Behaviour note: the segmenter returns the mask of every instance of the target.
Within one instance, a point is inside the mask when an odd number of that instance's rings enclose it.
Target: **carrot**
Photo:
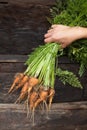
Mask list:
[[[21,81],[24,76],[24,74],[22,73],[18,73],[15,77],[15,78],[12,85],[9,90],[8,93],[11,93],[17,84]]]
[[[21,102],[26,96],[28,93],[28,87],[29,85],[28,80],[24,85],[21,91],[19,98],[17,99],[15,103]]]
[[[38,79],[34,77],[30,77],[29,80],[29,86],[34,86],[38,84],[39,82],[39,80]]]
[[[30,94],[29,98],[30,110],[32,110],[35,102],[36,102],[36,101],[38,97],[38,92],[34,91]]]
[[[13,92],[22,87],[29,79],[29,78],[26,74],[21,81],[20,83],[19,81],[19,83],[15,88]]]
[[[28,89],[28,99],[29,101],[31,90],[32,92],[33,87],[39,83],[39,80],[37,78],[31,77],[30,77],[28,81],[29,84]],[[28,100],[27,102],[27,109],[28,107]],[[33,95],[32,94],[32,96],[33,96]]]
[[[28,94],[28,99],[30,103],[30,110],[32,110],[34,105],[34,101],[31,100],[35,100],[38,96],[37,92],[33,91],[31,96],[31,92],[35,86],[39,83],[39,80],[38,79],[34,77],[30,77],[29,79],[29,83]],[[27,104],[27,111],[28,109],[28,102]],[[28,112],[27,115],[28,117]],[[30,99],[29,100],[29,98],[30,98]]]
[[[31,113],[30,118],[31,120],[32,118],[32,123],[34,126],[34,115],[35,111],[34,104],[38,98],[38,92],[33,90],[30,94],[29,98],[28,99],[29,103],[29,107],[27,113],[27,118],[29,114],[29,109],[30,111],[30,115]]]
[[[39,97],[36,101],[34,105],[34,108],[36,108],[39,104],[47,99],[48,95],[48,90],[42,90],[39,95]]]
[[[49,102],[48,109],[50,110],[52,102],[55,92],[55,90],[51,88],[49,90]]]
[[[30,93],[34,86],[38,84],[39,82],[39,80],[37,78],[31,77],[29,79],[29,84],[28,95]]]

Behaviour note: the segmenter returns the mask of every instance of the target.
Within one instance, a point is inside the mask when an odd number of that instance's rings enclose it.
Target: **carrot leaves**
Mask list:
[[[59,68],[56,70],[56,74],[59,78],[59,80],[61,80],[64,85],[67,83],[72,86],[75,87],[83,89],[81,88],[83,88],[77,76],[73,73],[66,70],[63,70]]]
[[[53,8],[50,10],[51,16],[51,18],[48,18],[48,21],[52,24],[62,24],[70,26],[78,26],[87,27],[87,0],[69,0],[65,1],[57,1]],[[80,65],[79,72],[79,74],[81,77],[86,70],[87,68],[87,39],[81,39],[74,42],[74,43],[67,48],[67,52],[66,54],[69,58],[77,61]],[[56,10],[60,9],[60,5],[62,5],[61,11],[59,12]]]

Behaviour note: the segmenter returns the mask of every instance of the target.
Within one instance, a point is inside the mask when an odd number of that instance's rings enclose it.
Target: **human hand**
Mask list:
[[[61,44],[62,48],[64,48],[68,46],[73,42],[76,40],[77,40],[84,37],[85,33],[83,28],[81,27],[79,27],[75,26],[77,27],[73,27],[62,25],[53,25],[52,24],[51,29],[50,28],[44,36],[45,37],[44,41],[47,43],[52,42],[57,42]],[[87,29],[86,30],[87,32]]]

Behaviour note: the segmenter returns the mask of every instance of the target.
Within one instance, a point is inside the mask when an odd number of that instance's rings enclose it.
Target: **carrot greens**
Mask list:
[[[68,0],[64,1],[57,1],[53,8],[50,10],[51,16],[51,18],[48,18],[49,22],[52,24],[61,24],[71,26],[76,26],[87,27],[87,0]],[[67,48],[67,52],[66,55],[71,59],[76,60],[80,65],[79,74],[81,77],[86,70],[87,68],[87,39],[81,39],[76,41]],[[61,10],[59,13],[58,9],[59,9],[61,8]],[[60,6],[59,2],[60,4],[61,2],[62,9]]]

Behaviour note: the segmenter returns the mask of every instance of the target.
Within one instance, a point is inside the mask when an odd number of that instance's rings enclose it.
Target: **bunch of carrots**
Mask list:
[[[27,99],[28,101],[29,107],[30,105],[30,110],[32,110],[36,108],[40,103],[46,101],[48,98],[49,103],[48,108],[50,109],[53,97],[55,93],[55,90],[54,89],[50,87],[49,89],[45,90],[44,87],[39,84],[39,79],[32,77],[30,77],[22,73],[20,73],[16,75],[12,85],[8,92],[9,94],[16,91],[17,90],[21,88],[21,91],[19,96],[17,100],[16,99],[16,103],[20,103],[22,101]]]
[[[56,75],[59,75],[63,82],[65,81],[65,82],[69,81],[69,83],[71,83],[73,82],[69,80],[71,79],[68,79],[69,75],[70,74],[65,71],[64,70],[64,74],[62,71],[57,71],[58,69],[58,57],[60,57],[63,53],[63,49],[62,49],[60,44],[56,43],[50,43],[43,45],[36,48],[29,56],[29,57],[26,62],[27,68],[24,73],[20,73],[15,76],[14,79],[13,83],[8,92],[9,94],[16,91],[16,90],[20,89],[21,91],[19,96],[17,100],[16,99],[16,103],[25,102],[27,102],[28,110],[31,110],[29,111],[34,112],[37,107],[41,105],[39,104],[45,103],[46,109],[50,110],[52,102],[55,92],[54,86],[55,82]],[[80,83],[76,77],[74,75],[75,82],[75,86],[82,87]]]
[[[19,89],[21,90],[20,94],[18,98],[15,102],[16,103],[20,103],[24,101],[25,102],[27,101],[28,106],[30,111],[35,110],[40,104],[44,102],[48,107],[46,108],[50,110],[53,97],[54,97],[55,92],[54,87],[55,79],[56,61],[58,50],[61,56],[62,50],[59,44],[54,43],[48,44],[37,47],[29,56],[29,57],[25,64],[28,66],[24,73],[18,73],[14,78],[14,80],[11,87],[10,88],[8,92],[9,94],[14,92],[18,90]]]

